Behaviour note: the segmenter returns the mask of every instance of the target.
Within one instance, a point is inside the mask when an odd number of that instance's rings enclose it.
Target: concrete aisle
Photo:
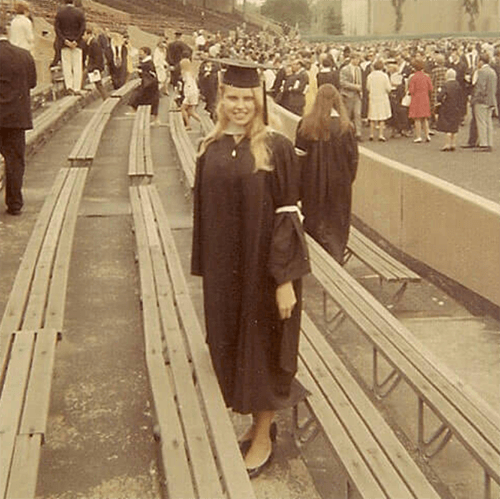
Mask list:
[[[70,270],[63,338],[57,350],[47,440],[43,450],[39,476],[38,497],[46,499],[69,499],[86,498],[99,499],[128,498],[155,499],[160,497],[156,459],[156,449],[153,437],[149,385],[144,359],[137,270],[134,259],[135,247],[128,197],[128,146],[132,125],[132,118],[122,118],[122,107],[108,125],[88,177],[76,227]],[[85,109],[53,138],[40,156],[62,164],[68,152],[60,143],[74,143],[91,112]]]

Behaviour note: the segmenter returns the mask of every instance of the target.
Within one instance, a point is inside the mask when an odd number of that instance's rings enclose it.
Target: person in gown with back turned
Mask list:
[[[301,277],[311,271],[298,207],[299,193],[299,174],[298,163],[292,143],[285,137],[265,125],[262,90],[257,70],[249,64],[237,64],[233,61],[223,76],[217,109],[218,120],[214,130],[202,141],[197,161],[194,195],[194,216],[192,273],[203,277],[204,305],[208,347],[226,404],[239,414],[253,414],[253,424],[243,437],[240,444],[250,478],[258,476],[271,462],[277,426],[271,422],[277,410],[292,407],[306,396],[307,392],[294,377],[296,373],[301,310]]]
[[[332,84],[325,84],[320,87],[312,111],[300,121],[297,129],[296,146],[301,164],[301,191],[302,209],[305,217],[304,229],[335,258],[339,263],[343,262],[350,227],[352,186],[356,176],[358,161],[358,147],[355,134],[355,128],[350,121],[340,94]]]

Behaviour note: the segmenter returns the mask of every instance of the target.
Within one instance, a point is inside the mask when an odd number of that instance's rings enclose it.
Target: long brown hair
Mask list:
[[[339,92],[332,84],[322,84],[319,88],[312,110],[303,118],[299,131],[301,135],[310,140],[330,140],[330,134],[331,112],[334,108],[340,116],[340,130],[342,135],[353,126],[349,119],[346,109]]]
[[[270,154],[266,140],[269,129],[265,124],[263,118],[264,112],[262,92],[260,88],[251,88],[256,105],[255,115],[248,125],[246,126],[245,135],[250,141],[250,148],[255,160],[255,169],[269,171],[273,169],[270,163]],[[219,93],[218,102],[216,110],[217,116],[217,123],[210,133],[205,137],[201,143],[198,155],[201,157],[211,143],[217,141],[223,136],[229,121],[224,109],[223,98],[226,86],[222,83],[219,87]]]

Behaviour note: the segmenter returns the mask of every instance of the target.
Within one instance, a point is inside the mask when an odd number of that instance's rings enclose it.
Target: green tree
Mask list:
[[[344,25],[343,27],[342,16],[336,10],[332,5],[326,12],[325,26],[325,30],[327,34],[332,35],[342,35],[343,33]]]
[[[261,9],[261,13],[269,17],[278,22],[286,22],[291,26],[295,26],[296,22],[301,26],[306,26],[310,24],[311,17],[311,13],[308,0],[266,0]]]
[[[476,31],[476,18],[480,11],[480,3],[482,3],[482,0],[463,0],[462,5],[465,11],[469,17],[469,31]]]

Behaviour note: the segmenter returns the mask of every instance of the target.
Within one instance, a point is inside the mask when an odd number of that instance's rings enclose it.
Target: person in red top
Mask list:
[[[415,72],[411,77],[409,84],[409,93],[411,96],[411,101],[409,109],[409,118],[414,119],[415,125],[415,143],[421,143],[422,139],[421,135],[423,126],[426,142],[430,142],[429,127],[428,119],[431,115],[430,98],[433,88],[431,80],[429,76],[423,72],[424,65],[424,61],[417,58],[412,63]]]

